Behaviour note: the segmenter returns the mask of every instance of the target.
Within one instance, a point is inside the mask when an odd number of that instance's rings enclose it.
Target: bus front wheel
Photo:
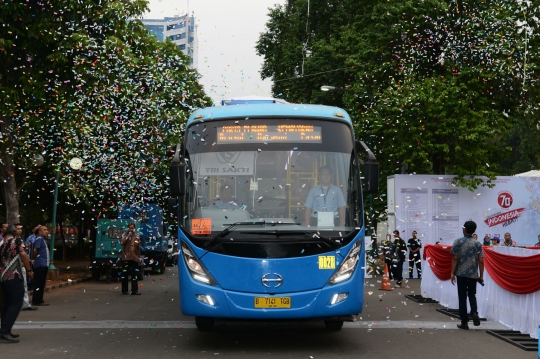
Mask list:
[[[215,323],[215,318],[207,317],[195,317],[195,323],[199,331],[211,331]]]
[[[324,323],[326,328],[331,331],[340,331],[342,328],[344,322],[342,321],[326,321],[325,319]]]

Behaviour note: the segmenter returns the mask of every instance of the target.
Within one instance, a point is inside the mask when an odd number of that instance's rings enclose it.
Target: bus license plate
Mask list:
[[[254,302],[254,307],[257,308],[290,308],[291,306],[291,298],[289,297],[255,297]]]

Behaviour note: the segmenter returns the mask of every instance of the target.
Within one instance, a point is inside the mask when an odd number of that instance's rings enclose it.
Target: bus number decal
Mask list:
[[[335,256],[319,256],[318,262],[319,264],[319,269],[335,269]]]
[[[191,232],[193,235],[200,234],[211,234],[212,226],[212,218],[200,218],[198,219],[192,219],[192,227]]]

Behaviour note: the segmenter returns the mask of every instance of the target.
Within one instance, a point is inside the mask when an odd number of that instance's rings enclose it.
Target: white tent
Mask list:
[[[540,170],[532,170],[530,171],[518,174],[514,175],[516,176],[523,177],[540,177]]]

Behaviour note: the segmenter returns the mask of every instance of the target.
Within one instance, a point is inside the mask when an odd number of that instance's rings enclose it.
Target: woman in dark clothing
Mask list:
[[[22,240],[15,237],[17,230],[15,225],[10,225],[4,234],[4,240],[2,246],[0,246],[0,284],[3,296],[2,313],[0,332],[0,340],[10,343],[16,343],[20,341],[16,339],[19,335],[10,333],[12,328],[22,307],[24,295],[24,283],[22,275],[22,271],[23,265],[30,278],[34,277],[30,266],[30,262],[23,245]]]

